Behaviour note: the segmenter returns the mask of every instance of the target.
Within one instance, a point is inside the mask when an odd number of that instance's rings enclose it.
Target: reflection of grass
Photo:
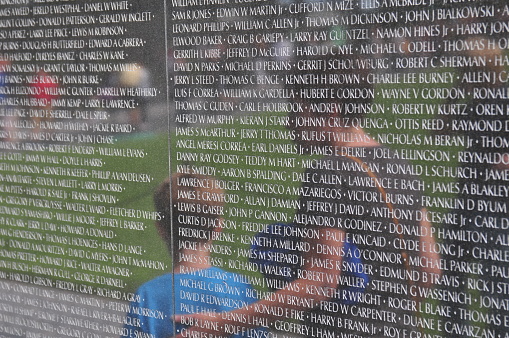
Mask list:
[[[148,155],[144,158],[135,162],[137,162],[134,166],[132,160],[123,158],[114,160],[112,164],[114,170],[129,172],[133,171],[147,173],[151,175],[153,179],[150,184],[136,183],[130,183],[125,185],[125,191],[130,191],[122,199],[119,203],[120,207],[145,210],[150,211],[154,210],[152,197],[154,188],[169,175],[168,166],[168,157],[167,134],[163,134],[153,137],[128,139],[121,143],[121,147],[132,148],[143,148]],[[129,243],[143,246],[146,251],[140,258],[155,261],[162,261],[165,265],[170,266],[171,262],[166,246],[158,236],[153,221],[145,219],[143,222],[146,229],[143,232],[134,230],[124,231],[119,231],[117,238],[118,243]],[[139,268],[131,267],[132,275],[127,281],[129,283],[128,287],[132,290],[145,281],[163,273],[163,271],[143,268]]]
[[[65,165],[59,153],[60,163],[51,165],[38,162],[31,162],[42,170],[45,166],[88,170],[89,177],[67,177],[63,175],[31,174],[22,174],[31,177],[35,181],[39,177],[57,180],[72,178],[78,181],[75,187],[65,188],[49,185],[41,186],[40,181],[36,184],[14,184],[3,180],[1,197],[4,205],[13,208],[18,206],[9,203],[12,198],[28,198],[29,204],[19,216],[11,217],[5,213],[0,216],[2,227],[11,230],[20,230],[19,226],[9,226],[12,219],[24,220],[24,230],[40,233],[44,236],[42,241],[28,240],[5,233],[0,237],[3,241],[4,248],[10,251],[23,251],[18,249],[14,249],[10,239],[34,244],[27,250],[22,250],[37,255],[35,260],[25,272],[5,265],[1,270],[30,274],[35,273],[44,277],[53,278],[48,271],[37,267],[67,270],[71,273],[79,272],[125,280],[127,291],[131,291],[142,282],[162,273],[155,270],[136,266],[125,260],[128,256],[161,262],[165,265],[169,265],[169,259],[165,247],[157,237],[152,221],[146,217],[125,218],[114,216],[108,210],[112,207],[152,211],[152,189],[168,175],[167,146],[167,135],[139,135],[134,137],[120,140],[112,147],[119,149],[143,149],[146,154],[143,158],[100,156],[97,151],[94,155],[72,154],[64,155],[83,158],[102,158],[102,166],[98,167],[83,165]],[[36,200],[44,200],[85,205],[106,206],[104,214],[81,211],[59,210],[57,205],[53,208],[39,208],[32,206]],[[92,177],[92,170],[108,172],[146,173],[153,177],[153,181],[146,183],[140,183],[108,179],[100,179]],[[102,183],[120,183],[124,192],[102,190]],[[35,187],[61,194],[50,197],[33,195],[46,192],[30,189]],[[43,220],[31,211],[43,210],[51,213],[49,219]],[[45,252],[50,245],[58,246],[64,250],[64,254]],[[129,274],[128,277],[106,272],[108,267],[117,267],[124,268],[123,272],[117,269],[117,273]],[[94,202],[85,199],[95,198],[90,194],[108,196],[105,201]],[[140,256],[131,252],[138,250],[135,246],[142,246],[147,252]],[[118,219],[118,223],[99,222],[101,218],[106,219]],[[14,186],[22,186],[23,190],[17,192],[8,188]],[[81,283],[73,278],[69,279],[54,277],[56,279]],[[3,171],[1,175],[14,175],[19,173]],[[55,155],[55,153],[45,152],[38,156]],[[12,261],[7,257],[0,257],[5,262]],[[100,284],[86,283],[98,287],[105,287]],[[124,220],[137,222],[124,224]],[[28,155],[23,163],[28,164]],[[103,246],[107,242],[115,244]],[[81,242],[73,242],[76,238]],[[48,245],[40,247],[41,243]]]

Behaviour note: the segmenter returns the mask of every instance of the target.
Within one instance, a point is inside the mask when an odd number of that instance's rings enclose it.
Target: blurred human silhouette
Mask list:
[[[159,234],[173,254],[174,263],[172,272],[156,278],[144,284],[136,291],[142,301],[131,303],[126,328],[129,337],[145,334],[152,334],[156,337],[172,337],[187,326],[182,324],[173,325],[172,316],[176,314],[185,314],[202,312],[217,313],[231,310],[245,306],[255,301],[251,286],[245,283],[245,278],[212,265],[211,252],[214,232],[221,231],[223,221],[222,216],[224,193],[215,178],[209,176],[188,174],[174,174],[171,178],[166,179],[157,189],[154,195],[155,207],[161,218],[156,225]],[[249,333],[235,335],[235,337],[243,337]],[[214,198],[202,199],[203,196],[214,196]]]

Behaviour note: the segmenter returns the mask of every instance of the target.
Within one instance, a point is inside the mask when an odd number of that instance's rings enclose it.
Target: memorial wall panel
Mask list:
[[[505,1],[400,0],[285,0],[261,1],[234,0],[110,1],[0,0],[0,337],[509,337],[509,118],[509,3]]]

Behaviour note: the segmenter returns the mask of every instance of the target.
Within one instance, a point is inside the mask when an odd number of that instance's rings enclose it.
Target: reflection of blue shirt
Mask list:
[[[187,314],[201,312],[224,312],[240,308],[257,300],[253,295],[251,285],[241,282],[240,275],[222,270],[218,267],[213,267],[191,273],[181,274],[167,274],[156,278],[142,285],[137,292],[140,302],[131,302],[127,320],[126,331],[128,337],[136,337],[139,332],[152,334],[156,338],[170,337],[174,335],[173,314]],[[177,324],[175,328],[177,333],[189,325]],[[244,337],[244,335],[235,335],[235,337]]]

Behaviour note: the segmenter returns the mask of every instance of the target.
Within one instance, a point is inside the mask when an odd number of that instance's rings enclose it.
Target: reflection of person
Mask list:
[[[184,325],[173,326],[172,315],[199,312],[223,312],[244,306],[256,300],[252,297],[251,286],[242,282],[240,276],[211,265],[211,255],[212,235],[214,231],[220,231],[222,221],[220,211],[223,204],[220,199],[208,200],[200,200],[206,193],[220,197],[224,191],[217,188],[216,180],[208,176],[175,174],[172,178],[164,181],[155,192],[154,197],[155,205],[162,218],[156,225],[159,233],[173,253],[175,262],[173,272],[154,279],[142,285],[137,292],[141,299],[139,303],[132,303],[128,315],[128,337],[146,336],[140,333],[151,334],[157,337],[170,337],[181,331]]]
[[[300,93],[302,111],[290,117],[291,128],[296,131],[296,142],[306,151],[326,155],[323,159],[311,159],[303,176],[303,187],[295,222],[300,226],[313,230],[313,235],[302,239],[309,244],[310,250],[303,253],[304,263],[296,280],[256,304],[234,311],[235,315],[268,319],[272,321],[285,320],[288,313],[305,321],[307,325],[299,325],[296,332],[313,337],[338,337],[343,335],[360,337],[387,336],[386,328],[392,332],[417,331],[413,314],[418,308],[417,300],[413,296],[420,296],[417,290],[426,291],[433,277],[439,275],[438,256],[430,249],[434,242],[431,232],[431,225],[426,219],[426,210],[421,208],[419,201],[422,183],[412,172],[410,164],[399,158],[398,154],[381,145],[361,128],[364,123],[362,114],[346,114],[344,101],[336,99],[339,93],[357,106],[370,105],[372,88],[359,74],[359,83],[331,87],[319,71],[308,70],[295,74],[302,84],[293,89]],[[353,296],[341,288],[363,282],[353,278],[342,278],[344,248],[346,238],[360,248],[352,254],[360,256],[370,279],[363,296],[348,305],[341,301]],[[221,327],[232,322],[225,319],[199,314],[190,317],[215,322]],[[193,327],[193,331],[211,333],[217,332]],[[256,312],[256,307],[270,309],[262,313]],[[188,320],[189,316],[176,316],[177,320]],[[354,72],[343,77],[358,78]],[[317,108],[326,105],[326,114]],[[352,96],[366,96],[366,99],[357,99]],[[314,98],[312,93],[319,93],[320,98]],[[334,99],[329,95],[333,89]]]

